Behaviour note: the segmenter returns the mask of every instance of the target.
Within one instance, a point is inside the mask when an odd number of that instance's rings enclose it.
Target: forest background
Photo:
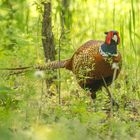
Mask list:
[[[102,140],[104,139],[109,140],[139,140],[140,136],[140,65],[140,0],[54,0],[50,1],[32,0],[0,0],[0,68],[11,67],[28,66],[38,64],[44,64],[46,61],[43,48],[42,39],[42,35],[44,7],[44,3],[50,3],[52,8],[51,11],[52,24],[51,28],[54,37],[55,57],[56,60],[70,58],[79,46],[90,39],[104,40],[105,38],[104,31],[115,30],[119,31],[121,42],[118,48],[122,54],[123,62],[122,72],[116,81],[114,86],[110,88],[114,96],[115,100],[119,103],[120,107],[118,111],[112,109],[108,117],[107,110],[111,108],[110,104],[107,102],[108,98],[105,89],[98,92],[96,102],[91,105],[91,101],[86,92],[81,89],[76,82],[74,75],[70,72],[64,69],[53,72],[46,72],[45,78],[37,78],[34,76],[35,70],[24,74],[8,76],[9,72],[7,71],[0,71],[0,140],[29,140],[86,140],[93,140],[91,139]],[[51,82],[49,92],[46,87],[45,79],[54,73],[56,78],[52,84]],[[48,92],[52,94],[48,96]]]

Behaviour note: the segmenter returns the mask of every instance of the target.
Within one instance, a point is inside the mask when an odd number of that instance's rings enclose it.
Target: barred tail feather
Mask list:
[[[32,68],[34,66],[27,66],[29,67],[24,67],[12,68],[0,68],[0,70],[10,70],[15,71],[28,69]]]
[[[70,60],[69,59],[67,60],[59,61],[55,61],[49,62],[43,65],[39,65],[33,67],[36,69],[42,70],[53,69],[66,68],[67,68],[68,64]]]
[[[0,68],[0,70],[6,70],[11,71],[9,75],[8,73],[8,76],[21,74],[24,73],[28,72],[29,71],[34,69],[39,70],[45,70],[43,71],[48,70],[50,70],[62,68],[71,69],[70,66],[71,59],[67,59],[69,60],[55,61],[49,62],[43,65],[44,64],[33,66],[25,67],[11,68]]]

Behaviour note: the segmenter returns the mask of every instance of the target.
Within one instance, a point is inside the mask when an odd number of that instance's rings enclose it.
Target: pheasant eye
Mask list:
[[[113,37],[114,33],[112,31],[107,34],[111,37]]]
[[[115,35],[113,34],[115,33],[111,32],[111,36]]]

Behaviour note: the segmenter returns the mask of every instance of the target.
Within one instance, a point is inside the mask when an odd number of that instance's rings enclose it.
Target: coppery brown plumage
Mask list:
[[[118,68],[117,70],[115,79],[117,78],[119,73],[120,73],[121,67],[121,61],[122,63],[121,55],[117,50],[117,45],[119,44],[120,40],[119,36],[117,31],[111,31],[109,32],[105,32],[106,36],[105,42],[101,41],[91,40],[82,45],[74,54],[71,59],[65,60],[58,62],[57,61],[48,63],[43,67],[38,67],[38,69],[43,69],[50,68],[54,69],[59,68],[65,68],[71,71],[75,74],[77,81],[81,88],[85,89],[89,89],[90,93],[91,91],[91,96],[93,99],[96,98],[96,93],[103,85],[104,87],[103,77],[108,87],[111,83],[113,78],[114,69],[112,67],[113,63],[118,64]]]

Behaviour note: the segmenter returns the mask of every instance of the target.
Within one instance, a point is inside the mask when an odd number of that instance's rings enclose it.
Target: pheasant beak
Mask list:
[[[118,39],[117,35],[115,35],[111,38],[117,43]]]

